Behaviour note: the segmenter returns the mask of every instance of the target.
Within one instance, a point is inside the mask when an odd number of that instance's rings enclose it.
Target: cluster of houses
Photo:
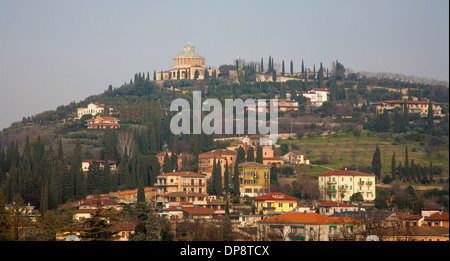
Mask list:
[[[342,170],[331,170],[318,175],[318,184],[322,199],[302,206],[297,198],[280,192],[271,191],[270,182],[270,169],[272,164],[280,166],[289,162],[296,164],[309,164],[306,157],[297,151],[291,151],[282,157],[274,157],[271,147],[263,148],[264,163],[246,162],[238,164],[239,178],[240,203],[231,202],[231,198],[207,194],[207,188],[214,160],[223,166],[222,176],[226,165],[233,166],[237,156],[237,150],[242,147],[247,153],[249,148],[255,144],[253,137],[246,137],[245,142],[227,148],[207,152],[199,155],[199,172],[176,170],[158,175],[153,186],[145,187],[146,202],[157,211],[158,215],[167,219],[174,230],[185,222],[207,222],[218,226],[228,211],[230,215],[234,234],[238,240],[332,241],[333,240],[367,240],[375,238],[379,240],[391,240],[448,241],[448,213],[437,210],[425,210],[419,215],[413,215],[391,211],[365,211],[368,207],[373,206],[373,202],[376,197],[375,182],[375,175],[358,171]],[[103,195],[90,196],[85,200],[67,203],[74,208],[74,220],[82,221],[93,216],[100,197],[103,209],[111,211],[121,211],[123,204],[131,205],[136,204],[138,189],[107,193]],[[120,240],[129,240],[134,231],[136,224],[128,222],[122,222],[113,227],[119,232]],[[166,156],[171,156],[171,152],[158,153],[158,159],[162,165]],[[188,155],[178,156],[178,163],[180,167]],[[88,168],[89,161],[84,161],[83,167]],[[351,198],[357,193],[361,195],[356,199]],[[116,163],[109,163],[113,167]]]

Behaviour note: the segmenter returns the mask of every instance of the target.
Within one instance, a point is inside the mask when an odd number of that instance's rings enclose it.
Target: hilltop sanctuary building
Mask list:
[[[178,55],[173,58],[173,68],[168,71],[162,71],[157,74],[157,80],[167,80],[174,79],[172,80],[183,79],[198,79],[200,80],[205,78],[205,72],[208,71],[208,75],[211,76],[215,70],[217,76],[219,72],[217,69],[207,69],[205,62],[205,58],[199,54],[195,52],[194,48],[189,41],[188,44],[184,47],[184,51]]]

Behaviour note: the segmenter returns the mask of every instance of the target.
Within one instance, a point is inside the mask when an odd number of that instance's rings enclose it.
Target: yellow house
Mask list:
[[[382,114],[385,109],[388,112],[393,112],[395,108],[400,108],[402,111],[404,106],[405,101],[399,100],[389,100],[373,103],[371,105],[375,106],[377,112]],[[406,105],[409,113],[418,113],[422,115],[427,115],[429,109],[429,101],[406,101]],[[432,101],[432,106],[431,110],[433,111],[433,116],[445,116],[442,113],[442,103]]]
[[[296,206],[297,208],[297,203],[298,199],[296,198],[280,192],[273,192],[265,195],[260,196],[254,199],[254,205],[257,213],[265,215],[275,214],[279,214],[292,211]]]
[[[240,192],[241,196],[257,197],[266,194],[270,192],[270,167],[266,165],[254,162],[245,162],[239,164],[238,168],[239,174]]]

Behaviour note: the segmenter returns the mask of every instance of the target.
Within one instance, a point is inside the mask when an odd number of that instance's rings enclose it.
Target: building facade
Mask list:
[[[411,100],[413,101],[393,100],[383,101],[370,104],[375,106],[377,112],[382,114],[385,109],[388,112],[393,112],[398,107],[402,112],[406,101],[406,105],[409,113],[418,113],[423,116],[428,115],[429,105],[429,101],[417,101]],[[441,117],[445,115],[442,112],[442,103],[435,102],[431,101],[432,105],[433,116],[439,116]]]
[[[325,216],[315,213],[303,213],[289,212],[283,214],[270,217],[262,220],[258,222],[258,240],[271,241],[322,241],[345,240],[355,239],[365,228],[357,220],[346,217],[333,217]]]
[[[295,150],[291,150],[283,156],[284,161],[285,161],[292,164],[301,165],[309,165],[310,163],[309,159],[302,153],[299,151]]]
[[[362,195],[365,202],[370,203],[376,198],[375,185],[375,175],[361,172],[360,171],[338,170],[333,170],[318,175],[318,182],[321,195],[324,200],[347,202],[352,202],[352,198],[353,194],[358,193]]]
[[[163,173],[157,176],[157,181],[154,185],[157,189],[158,194],[161,195],[166,193],[179,192],[194,192],[202,194],[206,194],[206,177],[205,175],[189,171],[180,171],[176,172]]]
[[[98,116],[85,121],[85,126],[89,129],[106,129],[110,128],[111,129],[116,129],[120,128],[120,120],[114,117],[104,117]]]
[[[77,118],[81,118],[84,115],[90,114],[94,116],[98,115],[96,114],[100,114],[104,113],[105,108],[105,104],[91,103],[86,107],[82,107],[77,109]],[[114,110],[112,109],[114,108],[109,108],[110,111]]]
[[[270,192],[270,167],[266,165],[254,162],[243,162],[245,163],[240,163],[238,167],[240,184],[240,192],[241,196],[257,197],[266,194]]]
[[[260,196],[254,199],[255,213],[266,215],[270,215],[279,214],[291,211],[298,206],[297,205],[298,199],[296,198],[280,192],[272,192],[265,195]]]

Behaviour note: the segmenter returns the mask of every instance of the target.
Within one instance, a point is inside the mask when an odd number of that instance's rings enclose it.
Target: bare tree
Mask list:
[[[117,150],[121,156],[125,155],[125,152],[130,158],[133,157],[136,150],[137,145],[132,132],[125,131],[118,133]]]

